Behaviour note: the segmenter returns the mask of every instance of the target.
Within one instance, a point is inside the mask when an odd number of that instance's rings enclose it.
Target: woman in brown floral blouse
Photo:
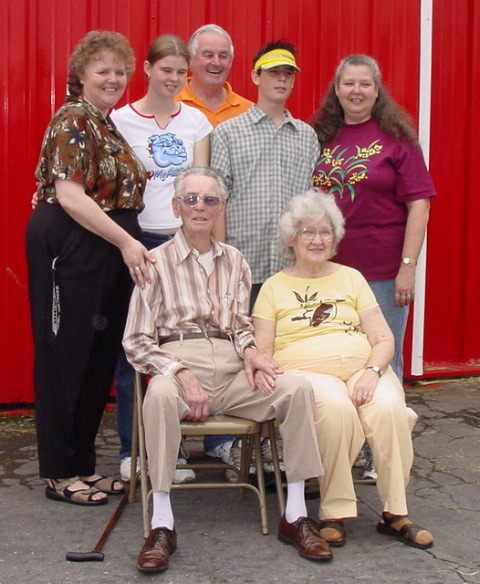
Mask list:
[[[51,499],[82,505],[98,505],[107,503],[107,495],[124,493],[123,485],[112,478],[96,474],[95,439],[110,389],[123,332],[131,289],[131,279],[142,286],[148,278],[147,263],[155,260],[139,241],[141,234],[136,216],[143,207],[142,197],[145,184],[145,170],[107,114],[122,96],[135,64],[134,54],[126,38],[116,32],[90,31],[75,48],[70,60],[66,102],[55,114],[46,131],[36,174],[38,182],[37,204],[28,225],[26,243],[29,272],[30,301],[35,351],[35,397],[40,476],[47,479],[46,496]]]

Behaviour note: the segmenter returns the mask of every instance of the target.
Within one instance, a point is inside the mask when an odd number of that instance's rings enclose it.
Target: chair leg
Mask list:
[[[145,441],[145,435],[142,412],[143,393],[142,378],[140,374],[136,371],[135,378],[135,396],[136,402],[135,415],[138,425],[138,436],[140,467],[140,479],[144,537],[146,538],[150,532],[149,503],[148,475],[147,466],[147,461]]]
[[[276,439],[276,431],[275,427],[274,420],[269,420],[267,423],[270,442],[272,454],[272,459],[274,470],[275,481],[279,508],[280,514],[282,516],[285,510],[285,500],[283,491],[283,487],[280,468],[279,466],[278,451]]]
[[[260,507],[262,532],[266,536],[269,532],[268,520],[266,504],[266,495],[263,468],[263,459],[261,451],[260,433],[258,433],[253,436],[254,441],[256,464],[258,489],[260,493]]]
[[[140,473],[132,473],[130,489],[129,501],[133,502],[135,498],[135,491],[139,479],[140,481],[144,536],[146,539],[151,530],[150,507],[152,492],[148,487],[149,480],[148,475],[148,463],[146,451],[145,434],[142,411],[143,398],[144,392],[142,374],[135,373],[134,412],[132,443],[132,457],[139,458],[140,466]],[[260,432],[253,435],[241,435],[242,443],[240,481],[244,486],[211,483],[205,486],[209,488],[229,487],[228,488],[239,488],[239,498],[243,498],[246,490],[250,490],[256,494],[259,503],[261,518],[261,528],[263,534],[268,534],[269,529],[266,502],[266,497],[263,470],[263,463],[260,440]],[[248,477],[253,446],[255,448],[258,483],[258,488],[248,483]],[[200,488],[195,485],[188,484],[186,485],[174,485],[178,488]]]
[[[240,471],[239,476],[239,483],[248,483],[250,464],[251,466],[253,447],[253,435],[242,435],[240,437],[242,446],[241,447]],[[239,489],[238,494],[238,500],[243,500],[245,496],[246,489]]]
[[[137,410],[138,408],[136,386],[137,381],[135,377],[134,384],[134,393],[133,414],[132,435],[131,458],[131,462],[130,485],[128,501],[130,503],[134,503],[136,499],[136,491],[138,476],[136,467],[137,465],[139,432]]]

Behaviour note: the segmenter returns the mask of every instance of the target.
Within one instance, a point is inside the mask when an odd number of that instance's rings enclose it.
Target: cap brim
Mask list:
[[[266,70],[271,69],[280,66],[288,66],[297,71],[297,72],[301,72],[301,70],[298,66],[294,65],[290,62],[284,61],[286,62],[278,62],[266,65],[262,65],[259,69]]]

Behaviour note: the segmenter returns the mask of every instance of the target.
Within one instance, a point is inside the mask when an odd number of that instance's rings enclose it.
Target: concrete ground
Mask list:
[[[347,520],[348,541],[344,548],[334,549],[334,562],[321,565],[302,559],[293,548],[276,541],[276,528],[279,517],[275,493],[268,494],[270,536],[261,535],[257,503],[252,493],[242,502],[236,500],[235,491],[175,491],[172,495],[180,548],[171,559],[169,571],[148,577],[136,571],[135,562],[142,540],[141,508],[139,502],[127,505],[104,547],[104,562],[71,563],[65,560],[66,551],[89,551],[93,549],[120,499],[112,496],[108,505],[89,509],[45,499],[43,481],[38,478],[33,417],[17,418],[0,416],[0,584],[140,583],[151,581],[173,584],[327,583],[344,584],[355,582],[374,583],[449,584],[480,583],[480,378],[471,378],[415,386],[407,388],[407,400],[420,416],[414,433],[415,461],[408,492],[411,518],[434,533],[436,543],[432,549],[424,551],[404,546],[395,539],[376,534],[375,527],[381,512],[375,486],[357,485],[359,518]],[[115,429],[114,411],[105,415],[98,441],[99,471],[118,472],[118,440]],[[318,500],[308,500],[310,516],[316,517]]]

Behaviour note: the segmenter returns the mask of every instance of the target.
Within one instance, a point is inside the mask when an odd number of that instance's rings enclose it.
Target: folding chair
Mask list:
[[[248,419],[229,416],[209,416],[204,422],[195,422],[181,421],[181,434],[187,437],[226,434],[241,438],[241,464],[240,471],[233,466],[220,462],[211,461],[203,463],[182,465],[177,468],[208,469],[231,469],[239,473],[239,483],[229,483],[216,481],[188,483],[176,485],[172,485],[172,489],[239,489],[239,499],[243,499],[246,488],[255,493],[258,499],[260,509],[262,534],[268,534],[268,524],[262,455],[260,443],[261,424]],[[148,485],[148,472],[142,409],[144,391],[142,375],[136,371],[135,379],[133,433],[132,438],[132,462],[129,501],[134,502],[138,478],[140,483],[143,519],[144,538],[150,531],[149,505],[151,494]],[[280,514],[283,514],[285,506],[281,475],[279,465],[274,420],[267,421],[271,445],[273,466]],[[258,487],[248,483],[248,473],[252,456],[252,448],[255,453]],[[137,455],[140,461],[140,471],[136,473],[136,465]]]

